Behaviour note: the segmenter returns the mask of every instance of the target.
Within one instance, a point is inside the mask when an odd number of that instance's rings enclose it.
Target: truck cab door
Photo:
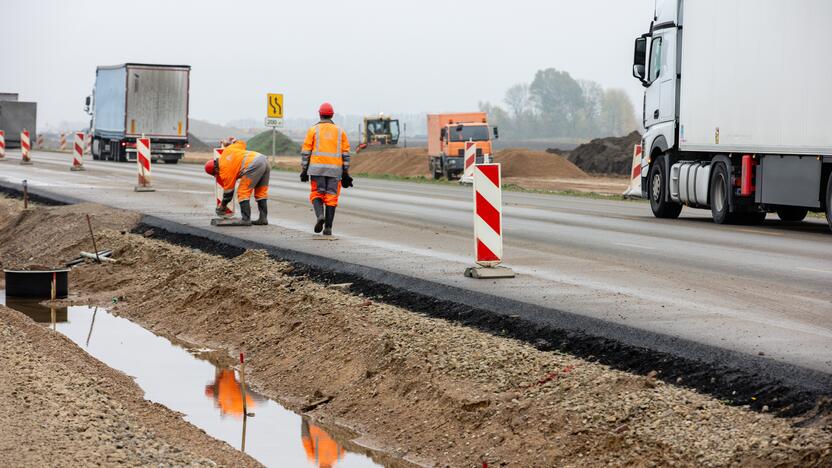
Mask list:
[[[647,129],[660,122],[661,114],[660,106],[661,104],[661,97],[662,61],[663,49],[665,45],[664,38],[660,35],[656,35],[651,39],[647,75],[647,81],[649,84],[645,92],[644,113],[644,125]]]
[[[645,126],[649,127],[659,123],[676,121],[676,100],[677,78],[676,55],[677,27],[671,27],[655,32],[651,44],[648,80],[650,84],[645,95]]]

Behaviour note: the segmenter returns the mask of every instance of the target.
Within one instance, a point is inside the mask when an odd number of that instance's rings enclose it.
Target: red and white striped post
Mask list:
[[[214,192],[217,207],[221,206],[224,190],[224,188],[220,185],[218,181],[215,181]],[[225,216],[229,217],[233,216],[235,212],[234,207],[235,203],[233,200],[227,207],[225,212]],[[219,159],[222,154],[223,148],[213,148],[213,155],[215,162]]]
[[[84,145],[84,153],[86,154],[90,154],[91,152],[92,138],[92,134],[88,132],[85,136]]]
[[[0,160],[4,159],[5,157],[5,132],[2,130],[0,130]]]
[[[463,162],[464,168],[462,176],[460,178],[460,183],[467,184],[473,183],[474,166],[476,165],[476,159],[477,145],[472,141],[465,142],[465,148],[463,158]]]
[[[81,171],[85,170],[83,166],[83,152],[84,154],[83,146],[85,137],[84,132],[76,132],[74,141],[73,162],[71,168],[72,171]]]
[[[23,129],[20,135],[21,145],[21,164],[28,165],[32,164],[30,155],[31,147],[30,133],[27,129]]]
[[[138,185],[133,188],[137,192],[150,192],[155,191],[151,184],[150,174],[151,172],[151,142],[149,138],[142,137],[137,139],[136,147],[137,153]]]
[[[480,267],[468,268],[465,273],[468,277],[479,278],[511,278],[515,276],[514,272],[508,268],[497,266],[502,262],[503,254],[503,242],[501,186],[501,164],[475,164],[473,172],[474,211],[475,261]]]
[[[65,152],[67,143],[66,134],[62,132],[60,135],[60,141],[59,148],[60,152]]]
[[[37,148],[42,149],[44,148],[44,137],[42,134],[38,134],[36,142],[37,140],[36,146]]]
[[[634,145],[633,157],[630,183],[627,190],[624,192],[623,196],[627,198],[641,198],[642,196],[641,178],[642,166],[642,149],[641,145]]]

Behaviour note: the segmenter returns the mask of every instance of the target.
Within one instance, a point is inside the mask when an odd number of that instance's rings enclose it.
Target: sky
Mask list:
[[[18,92],[22,100],[38,101],[38,128],[54,127],[63,121],[84,122],[83,101],[93,87],[96,66],[131,62],[191,65],[190,117],[218,123],[265,116],[267,92],[284,93],[286,117],[314,117],[321,101],[331,101],[337,113],[350,114],[445,112],[476,111],[479,101],[501,103],[505,90],[513,84],[532,81],[536,70],[552,67],[569,72],[573,77],[595,81],[606,87],[624,88],[635,104],[641,101],[642,87],[631,75],[633,39],[648,29],[655,0],[397,0],[277,0],[269,1],[163,0],[0,0],[3,21],[0,30],[0,92]]]

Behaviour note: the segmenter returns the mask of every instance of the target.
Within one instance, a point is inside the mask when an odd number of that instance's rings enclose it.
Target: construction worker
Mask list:
[[[338,461],[345,456],[345,450],[326,431],[315,425],[309,423],[306,419],[302,419],[301,435],[303,446],[309,461],[319,468],[333,468]]]
[[[331,103],[325,102],[319,108],[320,121],[308,130],[302,149],[302,171],[299,178],[303,182],[311,182],[310,200],[316,215],[315,233],[332,234],[332,227],[341,187],[347,188],[352,186],[353,181],[349,174],[350,156],[350,147],[346,132],[332,122],[334,111]]]
[[[205,172],[215,177],[218,183],[223,189],[223,197],[220,205],[216,209],[216,213],[219,217],[225,215],[228,205],[232,200],[237,180],[239,179],[238,198],[243,225],[267,225],[267,206],[270,169],[267,157],[256,152],[246,150],[246,143],[232,137],[222,141],[223,150],[220,158],[208,161],[205,165]],[[259,218],[252,222],[250,200],[253,191],[259,213]]]
[[[237,379],[233,369],[222,369],[216,368],[215,377],[215,382],[205,386],[205,395],[215,400],[215,406],[219,408],[223,416],[230,415],[237,417],[242,417],[244,409],[241,385]],[[254,408],[255,402],[251,394],[247,390],[246,397],[246,408]]]

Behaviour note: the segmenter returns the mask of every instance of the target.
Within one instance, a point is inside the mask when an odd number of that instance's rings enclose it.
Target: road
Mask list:
[[[355,188],[344,190],[335,223],[336,242],[321,242],[312,235],[313,216],[308,200],[308,187],[297,180],[297,174],[274,171],[270,189],[270,227],[214,228],[235,236],[326,257],[476,293],[485,294],[668,337],[677,338],[793,366],[832,376],[832,239],[825,222],[814,218],[798,225],[785,225],[771,216],[764,226],[716,226],[706,211],[685,209],[680,220],[656,220],[645,203],[504,192],[505,263],[519,274],[514,280],[486,281],[463,278],[462,271],[473,262],[471,188],[358,178]],[[20,166],[18,152],[11,152],[0,165],[0,182],[17,183],[26,178],[31,187],[141,212],[180,223],[207,228],[212,211],[212,182],[197,165],[153,165],[154,193],[134,193],[135,165],[87,161],[85,172],[69,172],[70,154],[34,152],[34,166]]]

